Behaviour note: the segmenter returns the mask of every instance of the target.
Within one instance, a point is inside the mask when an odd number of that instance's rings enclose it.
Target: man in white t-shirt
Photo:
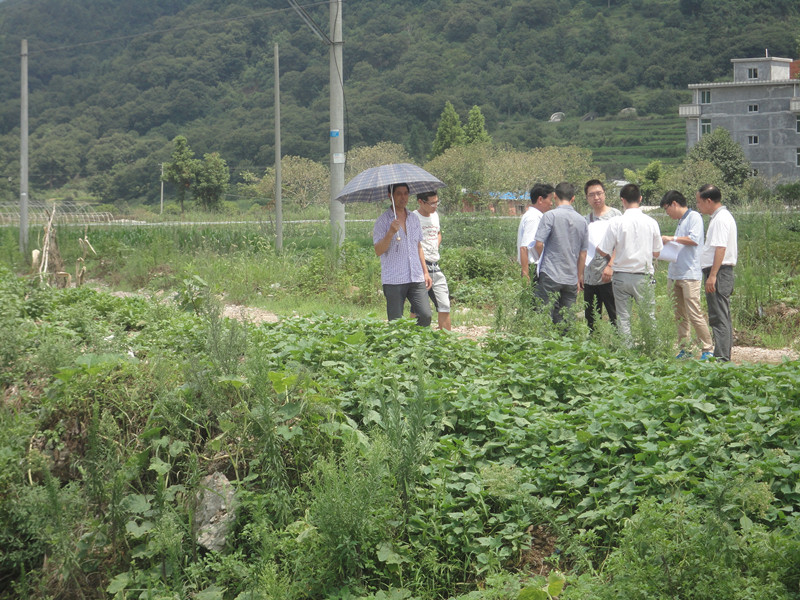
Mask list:
[[[734,285],[734,274],[733,269],[738,259],[738,234],[735,220],[723,203],[720,189],[707,183],[696,192],[697,211],[711,217],[700,257],[700,263],[705,283],[705,294],[708,308],[709,320],[714,342],[714,356],[717,360],[730,361],[733,338],[733,330],[730,309],[730,298]]]
[[[439,266],[439,248],[442,237],[439,218],[437,211],[439,201],[437,192],[429,192],[427,193],[417,194],[418,209],[413,212],[418,216],[422,229],[422,247],[427,268],[433,283],[428,293],[436,308],[439,329],[451,330],[450,303],[449,290],[446,278]]]
[[[604,306],[612,324],[616,325],[617,315],[613,292],[613,285],[610,280],[605,283],[597,278],[591,271],[585,277],[583,293],[586,305],[585,312],[585,318],[590,331],[594,331],[595,317],[600,318]],[[592,210],[585,216],[589,229],[589,238],[591,246],[596,246],[592,236],[595,230],[603,233],[606,229],[606,222],[613,218],[623,215],[618,209],[607,205],[604,185],[599,179],[591,179],[585,183],[584,188],[585,197]],[[613,275],[613,255],[604,268]],[[598,239],[602,239],[602,235],[597,234]]]
[[[655,219],[643,213],[640,207],[641,195],[638,185],[628,184],[621,189],[620,194],[624,211],[622,216],[610,220],[605,236],[595,251],[605,257],[614,254],[613,274],[610,278],[607,272],[603,272],[603,282],[612,281],[616,308],[618,329],[626,343],[631,344],[631,304],[634,299],[640,306],[645,303],[652,322],[655,323],[655,300],[653,280],[653,259],[658,257],[663,247],[659,226]]]
[[[554,196],[554,188],[551,184],[537,183],[530,189],[530,204],[522,217],[518,228],[516,257],[521,266],[521,274],[526,279],[531,278],[530,269],[533,265],[532,281],[536,283],[538,276],[537,269],[539,257],[534,251],[534,239],[543,214],[552,208]]]

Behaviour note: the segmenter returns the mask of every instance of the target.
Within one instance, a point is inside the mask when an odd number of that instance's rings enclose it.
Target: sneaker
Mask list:
[[[699,360],[704,361],[715,358],[713,352],[708,351],[703,351]]]
[[[691,358],[691,355],[683,349],[676,355],[676,359],[680,359]]]

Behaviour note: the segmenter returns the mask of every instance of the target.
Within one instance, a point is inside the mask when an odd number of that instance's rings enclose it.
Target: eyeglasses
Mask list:
[[[437,205],[439,202],[438,198],[435,200],[431,200],[427,199],[423,200],[423,203],[430,205]]]
[[[600,197],[605,195],[605,193],[603,192],[592,192],[587,195],[588,198],[596,197]]]

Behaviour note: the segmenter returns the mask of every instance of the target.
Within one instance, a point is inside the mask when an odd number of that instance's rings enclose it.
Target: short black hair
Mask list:
[[[584,186],[584,194],[587,195],[588,193],[588,188],[590,187],[600,185],[603,190],[605,193],[605,188],[603,183],[598,179],[592,179],[588,181],[587,181]]]
[[[422,201],[425,202],[430,198],[434,196],[438,196],[438,192],[436,191],[428,191],[430,192],[425,192],[417,194],[416,197],[418,201]]]
[[[555,191],[556,196],[561,200],[571,200],[575,195],[575,186],[568,182],[561,182],[556,186]]]
[[[711,184],[706,184],[699,188],[698,192],[701,198],[711,200],[716,203],[721,202],[722,198],[721,190],[715,186]]]
[[[536,183],[531,189],[529,194],[531,204],[535,204],[539,197],[546,197],[555,191],[552,185],[545,183]]]
[[[641,194],[640,189],[638,185],[631,183],[627,183],[620,191],[620,197],[625,200],[629,203],[633,203],[638,204],[641,202]]]
[[[665,193],[660,202],[660,207],[664,208],[670,205],[674,202],[683,207],[687,207],[687,200],[680,191],[674,190],[670,190]]]
[[[398,183],[394,184],[391,184],[387,186],[387,188],[389,196],[393,196],[393,191],[400,187],[406,187],[406,188],[410,193],[410,188],[408,184],[406,183]]]

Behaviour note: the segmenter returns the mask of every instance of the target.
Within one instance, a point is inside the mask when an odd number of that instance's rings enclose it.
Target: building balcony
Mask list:
[[[795,113],[800,113],[800,97],[794,97],[790,99],[790,111],[794,112]]]
[[[687,118],[696,118],[700,117],[701,113],[701,108],[699,104],[683,104],[679,106],[679,116]]]

